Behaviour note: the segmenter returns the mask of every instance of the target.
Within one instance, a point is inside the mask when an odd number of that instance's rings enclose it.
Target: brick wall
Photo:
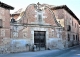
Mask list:
[[[53,10],[54,13],[57,19],[60,19],[58,20],[57,20],[61,25],[65,25],[62,27],[64,28],[62,36],[62,38],[66,40],[66,43],[68,43],[68,45],[72,45],[74,43],[69,43],[71,42],[75,41],[73,42],[78,42],[76,39],[76,34],[78,38],[79,32],[79,24],[77,20],[70,14],[65,10],[63,9],[56,9],[58,10]],[[67,26],[70,25],[71,29],[71,31],[67,31]],[[68,34],[70,34],[70,41],[68,41]],[[62,21],[59,21],[63,19],[65,21],[62,23],[60,23]],[[75,36],[75,40],[73,40],[73,34]],[[73,24],[72,25],[72,23],[73,23]]]
[[[2,19],[2,28],[0,28],[0,53],[1,53],[2,48],[5,50],[5,47],[7,49],[6,45],[9,45],[9,42],[10,42],[10,11],[6,9],[0,7],[0,10],[1,12],[0,12],[0,19]],[[6,51],[4,53],[6,53]],[[3,52],[3,51],[2,51]]]

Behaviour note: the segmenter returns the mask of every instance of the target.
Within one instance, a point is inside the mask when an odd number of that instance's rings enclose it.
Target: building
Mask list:
[[[11,36],[12,34],[11,38],[13,43],[12,45],[16,45],[14,44],[17,43],[15,48],[14,46],[13,48],[15,49],[12,49],[17,51],[16,52],[22,51],[25,50],[23,51],[27,50],[25,51],[33,50],[33,47],[36,46],[36,50],[54,49],[56,48],[57,49],[61,49],[71,47],[76,45],[79,44],[79,20],[76,16],[66,5],[58,6],[54,6],[46,4],[42,4],[36,3],[38,4],[30,4],[24,11],[21,9],[15,13],[11,15],[13,16],[12,17],[16,18],[11,20],[15,20],[18,22],[12,22],[11,25],[12,30],[11,31]],[[28,47],[29,45],[29,49],[26,49],[26,47]],[[24,42],[24,44],[21,43]],[[12,51],[14,52],[16,51]]]
[[[0,2],[0,54],[1,52],[5,53],[5,51],[9,51],[7,49],[9,45],[10,41],[10,37],[11,39],[10,34],[10,10],[11,10],[15,9],[13,7],[2,2]]]
[[[80,42],[80,24],[79,26],[79,44]]]
[[[61,5],[63,6],[59,6],[52,8],[52,9],[55,15],[58,22],[59,23],[60,23],[63,28],[64,33],[65,35],[61,38],[64,38],[66,40],[66,44],[68,47],[73,46],[79,44],[79,26],[80,22],[78,18],[76,16],[66,5]]]
[[[31,4],[27,6],[28,7],[24,9],[22,8],[15,12],[16,13],[11,14],[11,22],[10,19],[10,10],[11,10],[15,9],[13,7],[2,2],[0,2],[0,12],[1,10],[0,15],[0,53],[6,53],[15,52],[30,51],[34,50],[38,51],[38,50],[55,49],[60,49],[72,47],[79,44],[79,24],[80,24],[79,20],[76,16],[66,5],[58,6],[51,5],[45,4],[41,4],[39,3],[35,4]]]

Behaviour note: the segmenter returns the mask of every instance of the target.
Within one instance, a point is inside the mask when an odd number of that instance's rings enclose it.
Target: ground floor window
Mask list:
[[[70,41],[70,34],[68,34],[68,41]]]
[[[2,19],[0,19],[0,28],[2,28]]]
[[[73,35],[73,40],[75,40],[75,35]]]
[[[76,36],[76,40],[78,40],[77,35]]]

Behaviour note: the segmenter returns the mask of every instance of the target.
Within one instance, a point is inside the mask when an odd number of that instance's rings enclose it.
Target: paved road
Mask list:
[[[17,53],[5,54],[0,54],[0,57],[46,57],[49,53],[50,56],[47,56],[49,57],[51,56],[52,57],[54,57],[52,55],[54,52],[54,54],[58,52],[60,52],[60,50],[44,50],[46,51],[41,51],[31,52],[27,52]]]
[[[77,48],[71,50],[66,53],[62,54],[56,57],[80,57],[80,45],[79,47],[75,47]]]
[[[54,56],[59,57],[80,57],[80,46],[78,46],[64,50],[49,50],[41,51],[31,52],[27,52],[17,53],[5,54],[0,54],[0,57],[56,57]],[[64,53],[64,54],[63,55],[63,53]]]

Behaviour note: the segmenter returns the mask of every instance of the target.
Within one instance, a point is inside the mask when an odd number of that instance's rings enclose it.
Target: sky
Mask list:
[[[37,4],[39,2],[41,4],[45,3],[46,4],[54,5],[58,6],[63,5],[67,5],[73,12],[80,20],[80,0],[0,0],[2,2],[12,6],[16,9],[12,10],[11,11],[12,14],[14,12],[21,8],[27,7],[28,5],[33,3]]]

